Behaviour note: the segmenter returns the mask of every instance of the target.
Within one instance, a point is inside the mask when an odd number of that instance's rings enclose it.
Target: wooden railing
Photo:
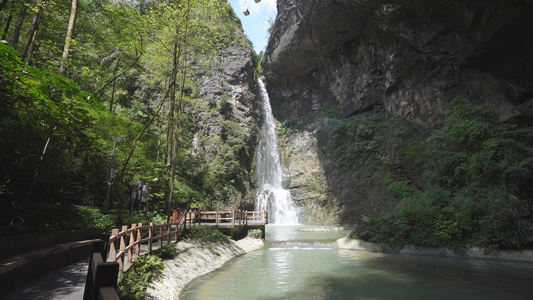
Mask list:
[[[113,289],[116,288],[116,283],[108,284],[104,286],[100,285],[101,280],[93,277],[112,268],[110,262],[114,265],[118,264],[117,270],[113,273],[116,279],[126,269],[130,266],[134,259],[141,255],[141,244],[146,244],[145,252],[148,253],[152,251],[154,247],[154,241],[157,241],[159,247],[163,246],[165,242],[177,241],[179,236],[184,232],[186,228],[192,226],[200,224],[203,225],[225,226],[223,225],[242,226],[249,223],[266,225],[268,222],[268,216],[266,211],[201,211],[198,209],[180,209],[172,213],[172,219],[170,223],[166,223],[154,224],[153,222],[148,225],[138,224],[132,224],[130,228],[124,226],[120,229],[113,229],[106,247],[102,246],[103,241],[98,242],[98,249],[99,254],[91,256],[91,262],[89,268],[88,279],[92,277],[93,283],[90,284],[90,288],[86,285],[86,294],[84,299],[94,299],[99,293],[103,293],[108,296],[102,295],[102,299],[106,299],[111,293],[114,299]],[[106,253],[108,259],[106,264]]]
[[[246,211],[239,210],[237,211],[200,211],[200,224],[207,225],[211,223],[214,225],[247,225]]]
[[[249,221],[256,222],[254,223],[268,224],[268,212],[263,210],[264,211],[248,211],[246,214],[246,219]]]
[[[119,300],[119,297],[116,291],[119,270],[119,266],[117,262],[106,262],[106,242],[103,240],[93,242],[93,243],[84,292],[83,300],[95,300],[99,299],[104,300]]]
[[[237,226],[249,224],[249,222],[267,224],[267,213],[264,211],[244,211],[240,210],[232,211],[201,211],[198,209],[181,209],[174,212],[170,223],[166,223],[162,222],[159,224],[150,223],[149,225],[137,224],[132,224],[131,227],[124,226],[120,229],[113,229],[109,239],[109,249],[108,262],[119,262],[119,272],[123,272],[132,262],[137,257],[141,254],[141,244],[147,244],[146,253],[152,252],[154,245],[154,241],[158,243],[159,247],[172,241],[177,241],[180,234],[188,227],[195,225],[232,225]]]
[[[141,254],[141,244],[147,244],[146,254],[152,252],[154,246],[154,242],[158,243],[159,247],[163,246],[166,241],[167,244],[173,241],[177,241],[180,234],[184,231],[187,226],[191,226],[195,224],[195,220],[188,219],[186,213],[178,214],[175,222],[168,223],[162,222],[159,224],[150,223],[149,225],[137,224],[132,224],[130,228],[123,226],[121,230],[117,229],[113,229],[109,240],[109,261],[115,261],[119,263],[119,272],[121,272],[131,264],[133,260]]]

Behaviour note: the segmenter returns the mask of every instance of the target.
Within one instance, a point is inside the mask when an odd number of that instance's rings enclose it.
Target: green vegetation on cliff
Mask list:
[[[467,99],[458,98],[453,101],[451,113],[446,119],[442,128],[430,132],[424,143],[428,147],[420,147],[418,153],[425,158],[424,169],[420,172],[426,173],[423,186],[409,186],[409,177],[389,184],[389,191],[392,196],[402,201],[404,206],[393,212],[365,220],[355,228],[355,235],[364,240],[386,243],[394,247],[410,244],[421,246],[443,246],[458,249],[470,245],[475,245],[487,248],[510,249],[524,249],[533,247],[533,189],[531,182],[533,172],[533,122],[531,118],[533,99],[521,106],[524,117],[499,124],[495,123],[495,111],[490,107],[469,103]]]
[[[463,97],[452,100],[450,112],[441,127],[436,129],[419,129],[400,116],[393,116],[380,107],[345,118],[338,118],[336,109],[322,109],[303,117],[289,118],[280,123],[279,133],[289,138],[298,131],[316,128],[316,124],[323,124],[314,131],[327,177],[321,192],[329,195],[329,201],[341,193],[350,194],[349,200],[341,203],[343,220],[353,220],[356,224],[352,236],[368,241],[386,243],[395,250],[405,245],[447,247],[458,249],[472,245],[488,248],[507,249],[524,249],[533,247],[533,187],[530,182],[533,177],[533,99],[520,106],[521,115],[505,122],[496,122],[496,112],[494,107],[472,103]],[[351,211],[345,207],[359,207],[359,215],[350,215]],[[337,183],[341,181],[348,191],[339,190]],[[306,187],[311,192],[314,184]]]

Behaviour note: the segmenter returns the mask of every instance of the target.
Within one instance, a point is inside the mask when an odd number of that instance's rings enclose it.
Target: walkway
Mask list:
[[[4,296],[5,300],[37,299],[38,300],[78,300],[83,298],[86,277],[88,268],[89,258],[86,258],[75,263],[51,272],[43,276]]]
[[[177,240],[187,226],[198,225],[215,226],[221,231],[233,238],[244,237],[249,229],[261,229],[264,237],[264,227],[268,222],[267,212],[261,211],[257,212],[237,211],[205,211],[186,209],[177,211],[173,215],[173,223],[154,225],[133,224],[131,229],[123,225],[122,230],[113,229],[109,239],[108,252],[108,261],[118,262],[120,271],[125,270],[138,255],[150,252],[171,241]],[[3,296],[6,300],[25,299],[82,299],[88,271],[89,257],[46,274]],[[45,255],[39,258],[45,260],[44,265],[48,263],[49,257]],[[28,274],[34,270],[30,268],[24,271]],[[9,273],[4,272],[5,278],[9,278]],[[15,281],[18,276],[10,279]],[[5,291],[10,289],[1,287]]]

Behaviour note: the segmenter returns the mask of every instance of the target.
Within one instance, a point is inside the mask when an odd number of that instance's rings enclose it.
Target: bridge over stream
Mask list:
[[[265,234],[265,227],[268,223],[268,213],[264,211],[229,210],[223,211],[202,211],[198,209],[180,209],[173,212],[171,221],[167,223],[163,222],[159,224],[150,223],[146,225],[141,223],[112,230],[110,235],[104,235],[101,240],[83,241],[92,243],[92,250],[84,290],[84,299],[119,299],[115,291],[120,274],[128,269],[136,258],[140,255],[148,253],[178,239],[183,235],[187,228],[195,225],[214,226],[220,231],[234,239],[238,239],[247,236],[248,230],[255,229],[261,230],[263,239]],[[0,275],[7,275],[14,269],[14,264],[0,265]],[[20,262],[15,262],[16,266]]]

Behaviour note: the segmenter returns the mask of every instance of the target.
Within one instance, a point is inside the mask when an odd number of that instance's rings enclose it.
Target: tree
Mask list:
[[[63,52],[61,64],[60,69],[60,74],[65,75],[67,66],[67,62],[70,51],[71,41],[72,43],[72,37],[76,20],[78,1],[79,0],[72,0],[72,4],[70,17],[66,36],[65,40],[65,44]]]
[[[29,0],[23,0],[18,20],[13,33],[13,37],[11,45],[15,48],[16,48],[19,40],[21,27],[22,27],[26,13],[28,8],[27,4]]]
[[[25,61],[29,60],[29,53],[31,53],[31,48],[35,41],[38,27],[40,20],[43,8],[46,0],[38,0],[35,8],[30,27],[27,33],[26,38],[19,51],[19,54],[22,60]]]
[[[187,0],[174,7],[168,5],[162,17],[168,20],[175,20],[171,23],[174,28],[163,29],[163,34],[167,33],[173,44],[171,56],[172,60],[172,71],[169,80],[170,92],[168,121],[167,128],[167,144],[166,159],[168,184],[166,192],[167,204],[167,209],[170,213],[173,200],[177,161],[178,145],[180,133],[180,116],[182,112],[183,93],[187,72],[191,67],[190,61],[192,56],[205,57],[215,52],[214,45],[209,39],[210,37],[216,40],[217,31],[223,10],[220,2],[209,0]],[[172,19],[172,15],[177,16]]]
[[[0,11],[2,11],[5,6],[9,1],[10,0],[2,0],[0,3]]]
[[[10,10],[8,18],[6,22],[6,25],[4,29],[4,34],[2,36],[2,40],[5,40],[6,38],[6,34],[9,30],[10,24],[11,26],[12,15],[12,11]],[[1,11],[3,7],[8,1],[9,0],[5,0],[0,6],[0,11]]]

